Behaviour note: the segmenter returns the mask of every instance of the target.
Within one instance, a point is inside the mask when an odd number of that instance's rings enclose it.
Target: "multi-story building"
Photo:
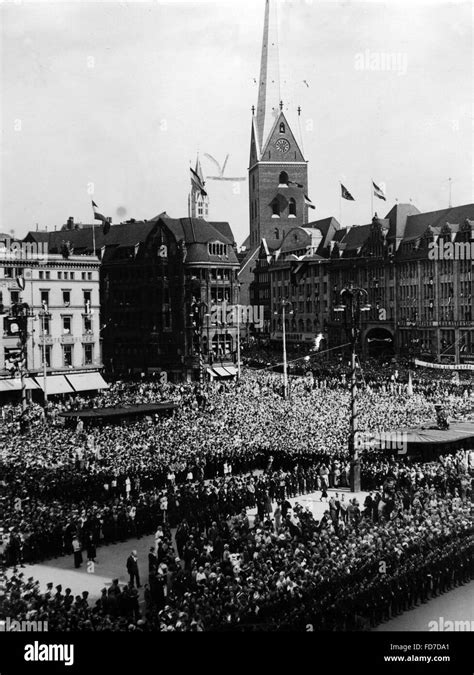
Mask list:
[[[208,223],[203,219],[173,219],[164,214],[140,225],[144,232],[139,241],[105,246],[102,265],[104,320],[113,327],[104,334],[104,359],[112,371],[119,372],[126,370],[165,371],[174,379],[203,377],[203,367],[210,376],[234,375],[236,371],[233,365],[237,349],[236,334],[236,319],[229,310],[238,302],[237,274],[239,267],[233,234],[227,222]]]
[[[281,307],[283,300],[291,303],[286,323],[288,342],[314,342],[315,337],[325,332],[325,313],[328,307],[327,286],[328,282],[326,265],[330,241],[340,226],[333,217],[310,223],[303,227],[296,227],[288,231],[278,248],[270,250],[263,239],[254,269],[254,282],[250,285],[251,303],[264,307],[264,336],[276,341],[282,338]]]
[[[446,362],[474,362],[473,279],[474,244],[474,204],[466,205],[422,214],[411,204],[396,204],[384,218],[374,217],[370,224],[345,228],[333,227],[317,249],[317,257],[309,255],[310,239],[304,240],[302,227],[299,236],[304,244],[300,249],[297,236],[292,244],[292,232],[288,236],[295,251],[285,254],[285,242],[273,253],[268,268],[273,313],[283,297],[292,302],[292,313],[288,318],[289,339],[308,343],[320,331],[326,334],[331,348],[349,340],[349,327],[344,314],[334,309],[341,303],[341,290],[350,282],[366,290],[370,311],[363,314],[361,337],[363,351],[368,354],[399,354]],[[275,331],[272,338],[281,339],[280,332]]]
[[[238,302],[237,274],[239,267],[234,238],[229,224],[224,222],[207,223],[203,218],[173,219],[163,213],[149,221],[113,224],[107,232],[101,227],[82,226],[74,227],[71,222],[65,229],[46,234],[50,251],[56,252],[66,245],[77,254],[89,256],[96,250],[96,264],[100,274],[100,296],[104,366],[110,374],[165,372],[170,379],[229,376],[236,374],[234,363],[237,351],[236,316],[232,310]],[[30,237],[34,240],[45,233],[31,233]]]
[[[78,255],[65,245],[60,251],[50,249],[48,232],[36,232],[29,235],[21,243],[4,237],[0,249],[0,273],[1,299],[5,318],[0,353],[1,391],[19,390],[20,385],[17,377],[13,377],[15,357],[19,348],[18,335],[10,335],[8,329],[8,318],[19,304],[26,303],[28,308],[25,370],[28,375],[27,389],[44,388],[44,374],[47,376],[46,388],[48,395],[101,388],[106,385],[98,373],[102,366],[100,335],[99,263],[98,258],[91,255]]]

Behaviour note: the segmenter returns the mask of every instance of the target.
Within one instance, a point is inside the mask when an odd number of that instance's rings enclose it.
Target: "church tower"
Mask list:
[[[266,0],[260,75],[257,109],[253,108],[252,117],[249,175],[249,200],[250,230],[249,249],[255,249],[264,237],[270,247],[278,247],[285,234],[294,227],[305,225],[308,221],[308,208],[305,201],[308,190],[307,163],[283,110],[285,104],[281,99],[279,64],[277,0]]]
[[[191,178],[191,188],[188,199],[188,205],[189,217],[207,219],[209,214],[209,196],[204,188],[205,184],[200,161],[198,155],[196,163],[195,169],[190,168]]]

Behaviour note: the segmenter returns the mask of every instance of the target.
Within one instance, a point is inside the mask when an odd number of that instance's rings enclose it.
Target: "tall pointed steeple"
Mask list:
[[[308,208],[306,198],[308,194],[308,178],[307,163],[287,117],[281,97],[279,74],[279,55],[277,13],[277,0],[265,0],[265,11],[260,78],[257,110],[252,109],[252,120],[249,165],[249,205],[250,227],[249,248],[256,248],[264,238],[268,245],[277,247],[292,228],[305,225],[308,221]]]
[[[279,54],[278,33],[277,0],[266,0],[261,62],[256,123],[257,129],[259,152],[261,152],[279,112],[280,92]]]
[[[198,153],[194,172],[190,166],[191,178],[191,189],[188,198],[188,206],[189,216],[193,218],[202,218],[206,219],[209,215],[209,200],[207,192],[204,188],[205,182]]]

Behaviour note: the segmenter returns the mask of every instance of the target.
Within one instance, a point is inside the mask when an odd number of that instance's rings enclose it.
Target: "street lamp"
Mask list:
[[[350,483],[350,490],[353,492],[360,492],[360,462],[356,445],[356,436],[358,428],[357,394],[356,371],[356,348],[360,335],[361,312],[370,311],[371,305],[367,303],[367,290],[356,287],[351,281],[340,293],[341,303],[334,308],[334,311],[341,312],[348,310],[348,315],[351,339],[351,414],[349,444],[349,453],[351,460]]]
[[[38,314],[41,319],[42,333],[42,348],[43,370],[43,382],[44,404],[44,408],[46,409],[48,400],[47,393],[47,373],[46,350],[46,345],[45,324],[46,320],[51,318],[51,314],[48,312],[48,308],[45,304]]]
[[[203,328],[204,318],[210,316],[207,312],[208,306],[205,302],[194,299],[192,302],[191,307],[192,311],[190,315],[192,318],[192,323],[194,331],[194,337],[197,338],[199,361],[199,393],[202,394],[203,384],[203,359],[202,346]]]
[[[292,308],[292,303],[284,299],[281,301],[282,313],[283,337],[283,378],[284,382],[283,389],[283,397],[286,399],[288,396],[288,375],[287,362],[286,339],[286,306]],[[293,314],[293,310],[289,309],[289,314]],[[275,314],[279,314],[276,311]]]
[[[28,319],[34,316],[33,312],[27,303],[20,302],[12,306],[9,319],[10,331],[13,335],[18,335],[19,340],[17,345],[20,351],[20,357],[18,363],[18,367],[21,383],[21,395],[22,407],[23,413],[26,409],[26,384],[25,377],[27,374],[27,350],[28,328]]]

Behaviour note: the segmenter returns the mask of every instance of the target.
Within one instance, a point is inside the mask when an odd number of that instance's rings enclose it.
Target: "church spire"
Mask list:
[[[280,91],[279,55],[278,35],[277,0],[266,0],[264,26],[258,99],[256,123],[258,137],[257,141],[261,152],[272,128],[279,111],[279,106],[281,98]]]

